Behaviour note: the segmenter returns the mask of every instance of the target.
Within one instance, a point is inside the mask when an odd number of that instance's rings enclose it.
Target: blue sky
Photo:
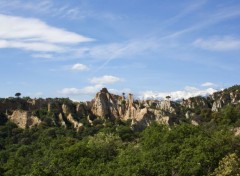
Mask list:
[[[1,68],[0,97],[12,96],[17,92],[21,92],[23,96],[40,97],[69,97],[74,100],[89,100],[103,87],[107,87],[112,93],[131,92],[142,98],[160,98],[170,94],[175,99],[198,95],[204,95],[224,87],[239,84],[240,66],[240,0],[173,0],[169,1],[147,0],[71,0],[67,1],[49,0],[0,0],[0,60]]]

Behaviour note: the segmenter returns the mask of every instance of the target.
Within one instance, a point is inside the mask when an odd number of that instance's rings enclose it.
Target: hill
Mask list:
[[[82,121],[92,124],[94,120],[108,120],[113,121],[117,120],[127,121],[131,121],[131,125],[134,130],[142,130],[151,123],[154,122],[171,125],[181,123],[181,121],[192,121],[192,123],[196,124],[212,119],[207,119],[206,112],[210,113],[217,112],[228,105],[237,106],[240,100],[240,86],[234,86],[219,92],[217,92],[207,97],[194,97],[184,100],[176,102],[170,100],[170,99],[161,101],[157,100],[134,100],[133,94],[129,94],[127,98],[123,95],[120,96],[109,93],[105,87],[99,92],[98,92],[93,100],[89,102],[74,102],[66,98],[31,99],[29,98],[14,98],[0,99],[0,113],[2,114],[2,118],[6,118],[17,124],[18,127],[22,128],[26,128],[41,124],[42,123],[47,123],[55,124],[55,126],[61,126],[68,127],[72,126],[78,130],[85,127]]]
[[[126,97],[112,94],[104,87],[91,102],[76,102],[63,98],[34,99],[26,98],[14,98],[0,99],[0,175],[128,175],[225,175],[235,175],[240,174],[240,153],[239,149],[240,143],[240,86],[234,86],[206,97],[194,97],[177,102],[166,100],[161,101],[153,100],[134,100],[134,96],[130,94]]]

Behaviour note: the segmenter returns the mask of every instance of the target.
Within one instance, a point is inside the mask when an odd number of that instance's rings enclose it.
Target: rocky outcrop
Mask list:
[[[201,97],[197,96],[199,97],[194,97],[184,100],[180,103],[182,107],[183,105],[183,107],[188,109],[203,108],[209,108],[211,106],[211,102],[208,101],[207,98],[203,97]]]
[[[72,114],[70,114],[67,116],[67,120],[72,124],[75,129],[77,129],[77,131],[84,126],[83,125],[83,124],[78,122],[78,121],[73,118]]]
[[[89,114],[89,105],[87,103],[83,104],[84,103],[78,103],[76,106],[76,112],[79,117],[87,117]]]
[[[160,101],[156,106],[156,108],[162,110],[166,112],[168,112],[172,114],[176,114],[178,110],[178,107],[177,107],[175,102],[172,102],[168,100],[163,100],[165,101]]]
[[[232,132],[233,131],[235,136],[240,136],[240,127],[237,127],[233,128]]]
[[[217,111],[222,108],[229,104],[236,104],[240,102],[240,94],[239,89],[232,90],[228,90],[228,89],[214,93],[208,97],[193,97],[186,100],[184,100],[180,103],[183,108],[188,109],[210,109],[213,111]]]
[[[44,108],[48,106],[49,102],[44,99],[40,99],[42,98],[38,99],[28,99],[27,102],[29,104],[28,107],[29,107],[28,110],[34,110]]]
[[[21,110],[15,110],[17,111],[13,111],[12,115],[8,115],[8,119],[9,119],[13,122],[20,128],[26,128],[30,127],[30,128],[34,126],[38,125],[42,122],[41,121],[38,117],[34,116],[32,116],[30,112]]]
[[[28,98],[26,99],[16,98],[0,99],[0,113],[4,113],[7,114],[9,119],[15,123],[21,128],[25,128],[40,124],[41,121],[35,112],[40,110],[51,115],[52,116],[53,124],[66,127],[71,126],[79,130],[84,125],[80,122],[84,117],[90,125],[93,125],[94,119],[99,118],[113,120],[117,119],[126,120],[131,120],[133,129],[139,130],[143,129],[154,121],[160,123],[171,125],[175,123],[179,123],[181,117],[193,124],[197,125],[201,123],[201,118],[199,115],[202,109],[209,111],[217,111],[225,106],[229,104],[236,104],[240,102],[240,87],[238,86],[226,90],[214,93],[214,94],[208,97],[195,97],[180,101],[181,102],[175,102],[167,100],[162,101],[154,100],[134,100],[133,94],[129,94],[126,98],[124,92],[121,96],[112,94],[105,88],[96,94],[95,98],[90,102],[84,102],[80,103],[74,102],[68,99],[60,98],[50,99],[52,98],[44,99],[32,99]],[[35,116],[31,115],[35,113]]]
[[[217,111],[221,108],[223,108],[224,104],[222,100],[221,99],[217,99],[219,100],[214,101],[212,108],[212,111]]]
[[[145,127],[150,125],[155,119],[154,113],[150,111],[149,112],[147,108],[143,108],[145,109],[139,109],[137,112],[135,117],[133,118],[132,119],[132,124],[131,124],[133,129],[135,130],[139,130],[139,131],[144,129]]]
[[[118,105],[118,98],[120,98],[120,97],[109,93],[107,89],[105,88],[104,88],[99,92],[97,93],[95,98],[92,101],[92,103],[91,112],[95,115],[99,117],[114,119],[114,118],[119,116]]]
[[[118,119],[125,120],[132,120],[132,128],[137,130],[141,130],[143,129],[154,121],[160,123],[169,125],[173,125],[175,123],[179,123],[179,118],[180,116],[184,117],[185,112],[186,114],[185,116],[192,124],[197,125],[201,124],[201,117],[194,112],[197,108],[198,110],[205,109],[211,109],[215,111],[225,106],[230,103],[238,103],[240,99],[240,94],[238,90],[230,91],[227,92],[225,91],[215,93],[211,96],[207,97],[195,97],[184,100],[180,102],[174,102],[167,100],[164,101],[150,100],[143,101],[135,100],[133,94],[129,94],[127,98],[125,98],[125,93],[121,96],[109,93],[107,89],[103,88],[100,92],[97,93],[94,99],[90,102],[82,103],[73,105],[65,104],[61,104],[61,112],[68,118],[66,118],[75,128],[82,127],[82,124],[77,121],[73,118],[72,114],[76,114],[78,120],[86,116],[90,124],[92,124],[93,116],[100,118],[104,118],[112,120]]]
[[[211,99],[215,102],[213,102],[212,111],[217,111],[225,106],[229,104],[236,104],[240,102],[240,94],[239,90],[236,90],[231,92],[223,91],[214,93],[211,97],[210,95]]]
[[[114,119],[119,118],[123,120],[132,120],[132,124],[133,128],[138,129],[142,129],[149,125],[151,122],[156,121],[160,123],[171,124],[177,121],[174,120],[179,110],[175,102],[165,101],[158,102],[154,101],[144,101],[142,102],[138,101],[134,101],[133,94],[129,94],[127,99],[123,96],[119,96],[110,94],[106,88],[103,88],[99,93],[98,92],[92,102],[91,112],[96,116],[101,118],[105,118]]]
[[[58,120],[61,127],[62,126],[66,128],[67,126],[65,121],[63,117],[63,114],[61,112],[58,116]]]
[[[87,103],[75,103],[68,99],[58,99],[60,98],[53,99],[47,98],[49,99],[34,99],[26,98],[28,99],[14,98],[9,98],[7,99],[0,99],[0,113],[7,115],[8,119],[17,124],[21,128],[30,128],[41,123],[40,117],[37,117],[37,111],[42,111],[43,113],[46,109],[48,113],[52,113],[52,120],[53,124],[61,126],[67,127],[68,124],[72,124],[76,129],[80,128],[82,124],[78,123],[75,119],[72,118],[72,114],[76,114],[79,119],[90,115],[88,108]]]

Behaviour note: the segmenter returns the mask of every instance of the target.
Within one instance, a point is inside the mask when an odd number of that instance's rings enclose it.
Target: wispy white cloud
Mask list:
[[[22,11],[26,11],[30,12],[34,14],[45,15],[53,17],[65,18],[64,17],[72,19],[79,19],[84,18],[86,13],[81,9],[78,7],[71,7],[68,3],[64,5],[60,5],[56,3],[53,1],[48,0],[32,1],[24,1],[24,3],[20,0],[10,0],[12,1],[5,0],[1,0],[0,3],[0,12],[11,14],[13,12],[17,13]]]
[[[221,22],[230,19],[235,18],[240,16],[239,6],[235,6],[237,7],[224,7],[224,9],[219,9],[218,11],[204,14],[202,21],[200,18],[195,24],[191,24],[191,26],[186,28],[172,33],[163,37],[164,38],[174,38],[179,37],[185,34],[189,34],[189,32],[191,32],[199,30],[207,27]]]
[[[82,87],[84,88],[73,88],[75,87],[69,88],[65,88],[59,91],[58,90],[58,94],[62,96],[69,97],[71,100],[76,101],[88,101],[92,99],[93,99],[97,92],[98,92],[103,88],[107,86],[101,84],[97,84],[97,85]],[[127,98],[128,94],[128,93],[132,93],[132,91],[130,89],[126,88],[124,89],[108,89],[109,92],[113,94],[119,95],[123,95],[121,94],[123,93],[127,94],[125,95]]]
[[[84,53],[87,54],[93,58],[102,58],[108,60],[104,64],[99,67],[99,70],[106,65],[113,59],[118,58],[125,58],[133,56],[135,57],[139,54],[143,54],[146,52],[150,53],[165,54],[168,52],[167,56],[172,55],[171,50],[181,50],[182,48],[191,47],[191,42],[190,44],[184,43],[180,40],[178,38],[191,32],[198,31],[203,29],[233,18],[239,17],[240,15],[239,7],[225,7],[224,9],[220,8],[213,12],[204,14],[197,22],[191,22],[189,27],[184,28],[181,30],[170,32],[162,31],[164,34],[161,36],[155,37],[155,39],[148,39],[132,40],[127,42],[119,43],[113,43],[105,45],[102,45],[91,48],[87,48],[80,50],[79,54],[80,53],[84,55]],[[203,0],[196,3],[191,4],[187,7],[179,14],[171,19],[169,19],[174,21],[178,19],[183,17],[196,10],[196,9],[200,9],[203,5],[207,4],[207,0]],[[230,48],[236,47],[237,43],[237,40],[233,41],[228,40],[231,44]],[[183,59],[183,57],[179,56],[179,52],[173,57],[179,59]]]
[[[184,90],[177,91],[171,92],[165,92],[149,91],[145,91],[140,93],[139,98],[142,99],[165,99],[166,96],[171,96],[171,100],[180,100],[184,98],[185,99],[192,97],[199,96],[206,96],[213,93],[217,91],[216,89],[210,88],[204,89],[202,90],[195,87],[186,86]]]
[[[90,79],[90,81],[91,83],[99,85],[99,84],[103,85],[101,84],[112,84],[117,82],[122,81],[122,79],[118,77],[109,75],[104,75],[106,76],[98,77],[94,77]]]
[[[74,64],[71,68],[71,70],[76,71],[86,71],[90,69],[85,65],[84,64],[76,63],[78,64]]]
[[[211,82],[206,82],[200,85],[203,87],[213,87],[217,85]]]
[[[109,75],[104,75],[106,76],[99,77],[95,77],[89,80],[90,83],[95,84],[93,85],[88,86],[81,88],[74,88],[76,87],[65,88],[57,92],[60,94],[66,96],[70,96],[87,95],[93,95],[104,87],[106,87],[106,85],[111,84],[118,82],[122,80],[121,78]],[[113,90],[115,92],[117,91],[114,89],[110,89]]]
[[[240,49],[240,39],[234,38],[235,37],[226,36],[224,37],[215,37],[208,39],[201,39],[201,38],[194,41],[193,45],[197,47],[198,47],[209,50],[225,51],[230,50],[235,50]]]
[[[14,10],[16,13],[16,10],[26,10],[36,12],[43,12],[48,11],[51,5],[51,1],[47,0],[43,0],[38,2],[34,1],[28,1],[26,0],[24,3],[20,0],[10,0],[12,1],[5,0],[1,0],[0,7],[0,11],[3,12],[9,12],[9,13]]]
[[[43,53],[41,54],[33,54],[32,57],[35,58],[39,58],[52,59],[54,58],[52,54],[49,54]]]
[[[27,50],[37,51],[44,52],[63,52],[67,50],[69,45],[82,43],[83,42],[89,42],[94,40],[76,33],[70,32],[66,30],[54,27],[48,25],[44,22],[40,20],[33,18],[25,18],[16,16],[12,16],[0,14],[0,24],[2,24],[0,27],[0,48],[17,48]]]
[[[104,85],[98,84],[97,85],[89,86],[87,86],[83,88],[65,88],[57,92],[65,96],[73,96],[85,94],[86,95],[92,95],[99,91],[100,89],[104,87]]]
[[[26,42],[30,41],[31,42],[41,42],[54,43],[73,44],[77,44],[77,43],[93,41],[93,39],[80,35],[76,33],[70,32],[63,29],[58,28],[47,25],[46,23],[40,20],[33,18],[26,18],[14,16],[11,16],[0,14],[0,23],[2,24],[0,28],[0,38],[3,39],[18,39]]]
[[[127,96],[127,94],[132,93],[132,90],[128,88],[123,88],[125,89],[108,89],[109,92],[117,95],[122,95],[124,92]]]
[[[26,42],[22,41],[6,40],[1,40],[1,37],[0,40],[0,48],[14,48],[27,50],[31,51],[44,52],[56,52],[61,53],[67,50],[63,47],[55,44],[40,42]]]
[[[66,95],[76,95],[81,93],[81,89],[73,88],[74,87],[70,88],[65,88],[60,91],[57,91],[61,94]]]
[[[107,60],[94,71],[96,72],[105,67],[112,59],[121,58],[131,58],[132,56],[136,57],[137,55],[141,55],[145,53],[145,52],[149,53],[153,53],[155,52],[159,54],[170,49],[172,50],[174,48],[181,49],[182,44],[181,41],[173,40],[174,39],[190,32],[196,31],[207,27],[223,21],[228,19],[240,16],[239,8],[230,7],[223,10],[221,9],[210,14],[207,13],[203,16],[205,20],[200,20],[196,23],[191,26],[184,29],[167,34],[161,37],[156,37],[153,39],[139,39],[131,40],[119,43],[113,43],[98,45],[90,47],[79,48],[76,55],[80,57],[88,57],[98,59],[102,59]],[[174,18],[181,18],[195,10],[200,8],[208,2],[204,0],[197,3],[192,4],[181,12],[178,16]],[[177,57],[180,58],[182,57]]]
[[[113,59],[117,58],[128,57],[133,55],[142,54],[145,52],[155,50],[159,48],[160,46],[159,42],[155,39],[141,39],[143,40],[137,39],[139,40],[132,40],[123,42],[115,43],[104,44],[91,47],[85,47],[81,48],[76,52],[78,56],[85,57],[87,56],[93,58],[99,58],[108,60],[109,59]]]
[[[184,90],[169,92],[146,91],[140,92],[137,97],[140,99],[145,99],[143,100],[151,99],[155,99],[162,100],[166,98],[166,96],[170,96],[173,101],[190,98],[191,97],[202,96],[206,96],[211,94],[217,91],[217,90],[213,88],[201,89],[194,87],[193,87],[188,86],[184,88]],[[69,88],[65,88],[57,92],[61,95],[67,96],[74,97],[81,95],[88,95],[93,96],[98,92],[104,87],[106,87],[105,85],[101,84],[97,84],[92,86],[87,86],[83,88],[73,88],[75,87]],[[127,88],[125,89],[120,90],[114,89],[109,89],[109,92],[114,94],[121,95],[123,92],[127,94],[133,92],[129,89]]]
[[[13,14],[25,12],[29,12],[33,14],[42,15],[50,17],[67,19],[76,20],[83,20],[87,18],[91,18],[103,20],[113,20],[120,19],[123,17],[121,16],[108,12],[98,11],[92,10],[87,4],[89,3],[85,2],[81,2],[81,5],[75,6],[72,5],[71,2],[66,1],[63,3],[58,3],[58,1],[44,0],[25,0],[23,4],[23,0],[0,0],[0,13],[2,13]]]
[[[99,67],[95,69],[95,73],[104,68],[111,60],[116,59],[129,58],[139,56],[145,53],[147,53],[159,50],[160,46],[160,43],[155,39],[134,39],[136,40],[124,41],[126,42],[113,43],[97,45],[96,46],[79,48],[75,53],[76,56],[84,58],[88,57],[89,58],[101,60],[105,60]]]
[[[173,24],[180,20],[182,18],[183,18],[188,15],[192,13],[193,12],[195,12],[206,4],[208,0],[200,0],[198,1],[193,1],[187,5],[185,5],[183,9],[176,15],[171,18],[167,19],[166,22],[162,23],[163,27]]]

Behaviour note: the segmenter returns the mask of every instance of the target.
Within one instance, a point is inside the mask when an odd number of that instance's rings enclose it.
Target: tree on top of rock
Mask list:
[[[171,98],[168,94],[168,96],[166,96],[166,99],[169,100]]]
[[[14,95],[18,98],[21,96],[21,92],[20,94],[19,92]]]

